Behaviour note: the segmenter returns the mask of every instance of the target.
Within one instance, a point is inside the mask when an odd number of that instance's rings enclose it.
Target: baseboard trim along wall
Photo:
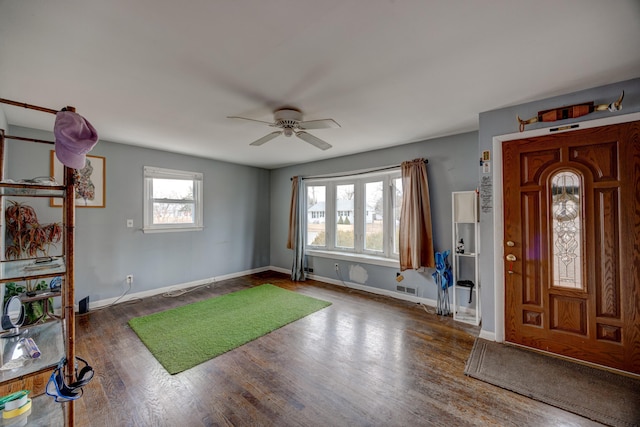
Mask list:
[[[344,281],[312,274],[305,275],[310,279],[339,286],[363,291],[373,293],[379,295],[388,296],[397,299],[421,304],[436,308],[436,302],[435,300],[409,295],[404,294],[388,290],[368,286],[352,282]],[[291,274],[290,270],[278,267],[271,266],[269,269],[280,273]]]
[[[177,284],[145,291],[127,294],[123,297],[118,297],[100,300],[95,302],[90,302],[90,309],[96,309],[107,306],[122,298],[118,303],[123,303],[136,298],[143,298],[178,290],[186,289],[201,285],[215,283],[221,281],[258,273],[270,270],[270,267],[260,267],[262,268],[253,269],[240,272],[207,278],[194,281]],[[76,305],[76,312],[78,308]]]
[[[496,336],[494,332],[490,331],[487,331],[482,329],[480,332],[479,337],[480,338],[490,341],[494,341],[496,340]]]

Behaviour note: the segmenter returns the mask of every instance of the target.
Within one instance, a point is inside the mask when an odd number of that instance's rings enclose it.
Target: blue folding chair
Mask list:
[[[445,315],[447,316],[451,314],[450,307],[448,288],[453,285],[453,276],[451,266],[448,261],[449,250],[442,252],[436,252],[435,255],[436,270],[432,275],[436,282],[437,286],[437,302],[436,313],[440,315]]]

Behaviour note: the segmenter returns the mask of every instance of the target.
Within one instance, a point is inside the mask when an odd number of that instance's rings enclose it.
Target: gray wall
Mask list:
[[[443,251],[452,248],[451,227],[451,191],[476,190],[478,179],[477,132],[473,132],[441,138],[385,149],[278,169],[271,171],[271,265],[287,269],[291,268],[294,253],[286,247],[291,186],[290,178],[297,175],[306,176],[346,172],[398,164],[404,161],[423,157],[428,159],[427,169],[429,181],[435,251]],[[364,285],[385,290],[394,290],[397,283],[395,279],[399,269],[309,256],[309,266],[314,268],[314,275],[340,280],[333,266],[335,262],[339,262],[342,279]],[[425,273],[406,272],[404,285],[418,288],[418,296],[432,299],[436,299],[436,286],[431,277],[432,270]],[[349,269],[356,264],[365,269],[368,277],[365,283],[360,283],[349,276]]]
[[[555,97],[497,110],[486,112],[480,114],[480,121],[478,157],[483,150],[493,150],[493,137],[518,132],[518,124],[516,120],[516,114],[525,120],[536,115],[538,111],[586,102],[593,101],[597,104],[608,104],[617,99],[624,89],[625,93],[622,110],[614,113],[608,112],[595,112],[577,119],[571,119],[550,123],[538,123],[526,126],[526,130],[541,128],[560,126],[564,124],[609,117],[613,115],[627,114],[640,111],[640,79],[631,80]],[[495,283],[493,270],[495,260],[494,253],[502,254],[502,242],[494,242],[494,211],[481,212],[481,236],[482,254],[480,258],[480,274],[482,286],[482,331],[495,332],[495,315],[494,286],[503,286]]]
[[[206,159],[100,141],[90,154],[106,157],[106,208],[77,208],[76,213],[76,300],[89,295],[92,302],[119,296],[125,288],[125,275],[134,274],[133,292],[141,292],[269,266],[269,171]],[[143,199],[143,165],[199,172],[204,173],[204,231],[145,234],[141,231]],[[10,141],[8,145],[8,178],[19,179],[49,174],[50,145]],[[61,208],[49,208],[46,200],[36,205],[41,222],[60,220]],[[53,133],[13,126],[7,133],[53,141]],[[134,219],[134,229],[126,228],[126,219]]]
[[[7,124],[6,117],[4,112],[1,107],[0,110],[0,129],[8,130],[7,129]]]

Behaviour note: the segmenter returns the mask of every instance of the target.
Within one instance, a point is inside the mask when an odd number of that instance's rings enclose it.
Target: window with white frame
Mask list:
[[[181,231],[203,230],[203,174],[201,173],[167,169],[144,166],[144,196],[143,219],[143,231],[148,232]]]
[[[305,179],[306,195],[306,240],[307,250],[356,255],[361,254],[369,256],[392,259],[398,259],[398,234],[400,205],[402,198],[402,185],[399,168],[390,171],[325,179]]]

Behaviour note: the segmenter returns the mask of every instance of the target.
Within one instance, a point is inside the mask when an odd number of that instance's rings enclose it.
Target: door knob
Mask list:
[[[506,260],[512,262],[516,261],[517,258],[513,254],[509,254],[507,255],[506,256]]]
[[[516,244],[512,241],[507,241],[506,244],[508,247],[514,247],[515,245]]]

